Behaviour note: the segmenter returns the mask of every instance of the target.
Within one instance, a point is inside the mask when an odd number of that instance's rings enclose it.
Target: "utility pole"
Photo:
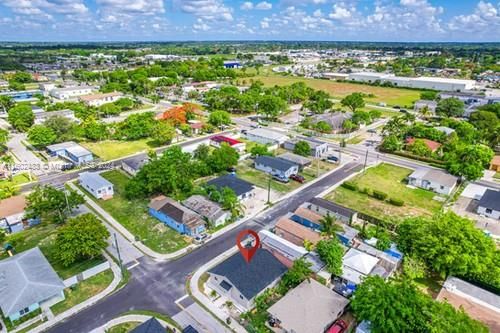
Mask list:
[[[117,252],[118,259],[120,268],[123,273],[123,265],[122,261],[119,247],[117,239],[116,233],[114,233],[114,239],[115,245]]]
[[[317,161],[317,177],[319,177],[320,172],[319,165],[320,159],[318,156]]]
[[[271,203],[270,199],[270,195],[271,185],[272,177],[269,173],[268,189],[268,196],[267,203],[269,204]]]
[[[365,160],[364,164],[363,171],[364,172],[366,168],[368,155],[368,150],[367,148],[365,156]]]

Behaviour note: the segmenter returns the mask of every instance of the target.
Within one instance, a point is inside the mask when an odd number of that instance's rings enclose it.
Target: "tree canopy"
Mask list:
[[[60,190],[48,185],[42,186],[38,185],[34,189],[27,197],[27,209],[26,207],[27,216],[34,218],[39,217],[50,220],[50,221],[60,223],[64,222],[71,213],[73,209],[79,205],[84,203],[84,199],[81,195],[74,191],[68,191],[65,196],[64,190]]]
[[[316,250],[322,260],[325,262],[327,271],[337,276],[342,274],[342,260],[344,253],[343,249],[336,237],[333,238],[319,241],[316,246]]]
[[[31,143],[37,148],[44,148],[48,145],[54,143],[57,138],[57,136],[52,129],[43,125],[34,125],[28,132],[28,138]]]
[[[350,109],[354,113],[357,109],[362,108],[366,105],[365,104],[362,93],[353,93],[341,99],[341,105],[346,107]]]
[[[439,115],[450,117],[459,117],[463,115],[465,106],[463,102],[460,100],[456,98],[452,97],[452,98],[443,99],[439,101],[437,106],[436,109],[436,113]]]
[[[33,125],[34,121],[34,115],[30,105],[26,104],[20,104],[13,107],[8,110],[8,120],[15,129],[21,131],[25,132]]]
[[[311,153],[311,148],[308,142],[304,141],[299,141],[295,144],[294,149],[294,151],[293,152],[298,155],[305,156],[309,156]]]

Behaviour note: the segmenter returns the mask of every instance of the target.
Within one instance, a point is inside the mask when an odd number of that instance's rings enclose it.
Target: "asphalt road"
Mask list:
[[[55,174],[39,177],[38,182],[27,184],[21,187],[21,191],[28,191],[37,185],[52,185],[57,187],[63,185],[67,182],[78,178],[79,173],[86,171],[96,171],[104,169],[102,168],[109,169],[116,168],[121,166],[122,162],[134,158],[140,157],[144,158],[147,157],[147,153],[141,153],[125,157],[108,162],[103,162],[96,166],[62,173],[62,172]],[[207,137],[201,137],[179,143],[178,146],[183,147],[190,146],[207,140]],[[156,149],[157,153],[160,153],[174,145],[170,145]],[[215,135],[223,135],[228,134],[232,131],[226,131],[214,134]]]
[[[173,316],[181,310],[174,302],[186,294],[185,285],[188,278],[197,268],[227,250],[235,244],[236,235],[243,229],[251,228],[257,231],[265,227],[272,226],[276,219],[290,211],[295,210],[298,206],[319,194],[333,185],[341,181],[363,166],[356,163],[348,163],[331,174],[270,208],[255,218],[226,233],[176,260],[162,263],[153,262],[150,258],[142,257],[140,265],[131,270],[132,275],[130,281],[124,288],[49,330],[52,333],[86,333],[102,325],[126,311],[133,310],[149,310]]]

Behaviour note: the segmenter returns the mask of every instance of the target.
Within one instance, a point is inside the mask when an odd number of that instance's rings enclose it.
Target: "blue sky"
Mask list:
[[[0,40],[13,41],[125,41],[129,40],[152,41],[175,40],[329,40],[386,41],[500,41],[500,0],[381,0],[374,1],[360,0],[145,0],[0,0]]]

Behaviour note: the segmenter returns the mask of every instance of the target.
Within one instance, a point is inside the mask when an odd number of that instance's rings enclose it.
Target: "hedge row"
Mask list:
[[[395,198],[388,198],[388,194],[384,192],[376,190],[373,190],[369,188],[359,188],[359,186],[354,182],[350,181],[346,181],[341,184],[342,188],[343,187],[350,190],[365,194],[374,198],[381,201],[386,201],[390,204],[394,205],[395,206],[404,206],[404,200],[399,199]]]

